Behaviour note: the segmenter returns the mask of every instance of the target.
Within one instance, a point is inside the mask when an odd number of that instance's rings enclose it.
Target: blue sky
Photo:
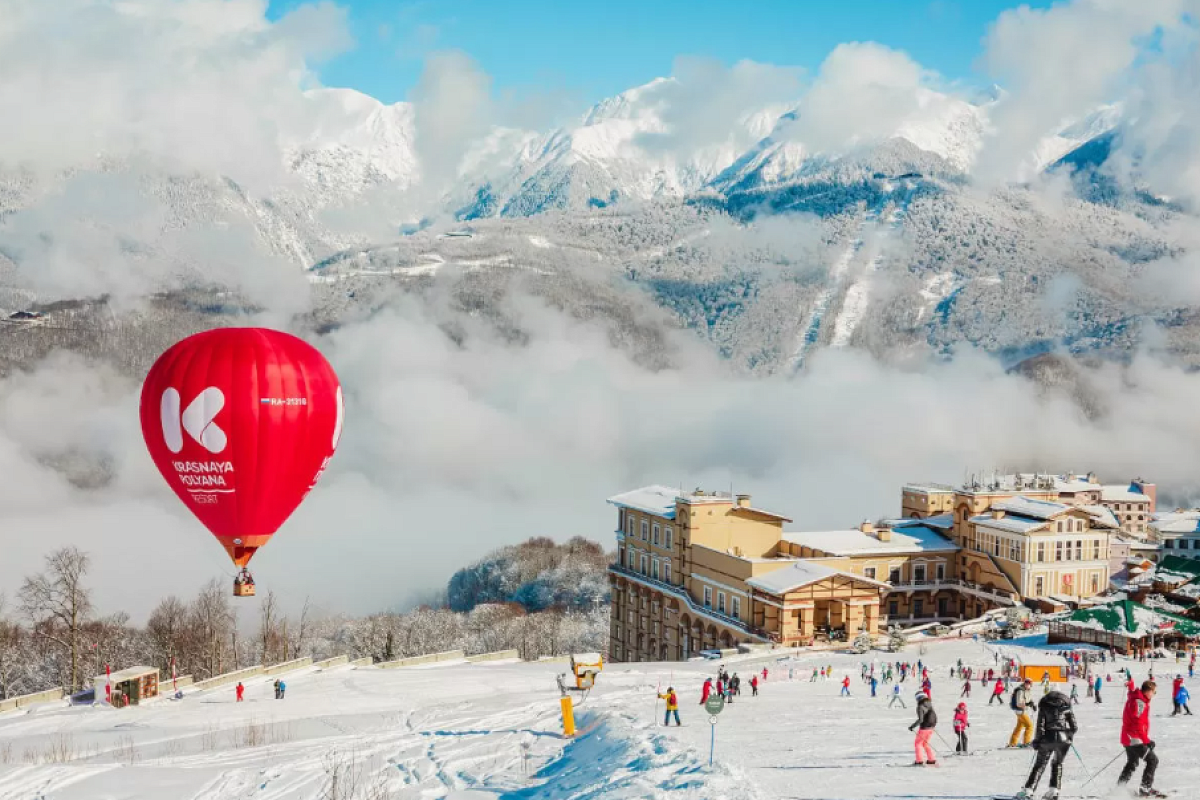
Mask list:
[[[584,105],[671,72],[672,60],[679,55],[709,56],[730,64],[745,59],[814,70],[833,47],[847,41],[874,41],[908,52],[916,61],[950,78],[985,84],[987,78],[974,70],[988,24],[1003,10],[1019,5],[1009,0],[762,0],[753,3],[710,0],[460,0],[456,2],[376,0],[338,0],[347,9],[356,47],[317,69],[325,85],[352,87],[388,102],[405,99],[421,69],[423,56],[432,50],[459,49],[472,56],[493,79],[497,92],[566,92]],[[270,0],[270,15],[277,18],[305,0]],[[1050,0],[1032,0],[1024,5],[1047,7]]]

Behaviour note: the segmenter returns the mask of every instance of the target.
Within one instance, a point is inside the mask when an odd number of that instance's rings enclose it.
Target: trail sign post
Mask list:
[[[709,719],[711,731],[710,744],[710,767],[712,766],[715,747],[715,730],[718,719],[718,715],[722,712],[725,702],[724,698],[718,695],[714,695],[705,702],[705,710],[710,714]]]

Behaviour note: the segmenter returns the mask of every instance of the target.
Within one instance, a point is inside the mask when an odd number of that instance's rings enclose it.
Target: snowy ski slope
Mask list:
[[[933,738],[942,762],[937,767],[911,768],[912,682],[903,686],[908,709],[888,708],[884,688],[874,700],[857,676],[863,658],[896,658],[878,650],[869,656],[829,653],[736,657],[725,664],[743,676],[743,695],[718,718],[714,767],[707,766],[711,729],[698,704],[699,685],[717,663],[611,665],[577,711],[581,734],[571,743],[561,738],[555,675],[565,664],[497,663],[389,670],[343,667],[291,675],[285,701],[272,700],[269,677],[247,682],[246,702],[236,705],[232,688],[221,688],[125,710],[47,706],[0,715],[0,800],[295,800],[411,798],[591,800],[601,798],[688,798],[754,800],[761,798],[974,800],[1017,791],[1029,766],[1031,752],[1003,750],[1014,716],[1007,706],[986,707],[987,695],[976,682],[970,702],[972,756],[952,757],[941,739]],[[1158,786],[1184,795],[1200,782],[1200,765],[1190,760],[1188,746],[1200,729],[1199,717],[1170,718],[1169,690],[1154,700],[1152,729],[1161,759]],[[979,668],[993,664],[991,650],[967,640],[911,647],[899,657],[932,664],[933,692],[941,736],[951,741],[950,722],[962,683],[948,678],[947,667],[960,657]],[[1080,693],[1078,749],[1092,772],[1116,756],[1123,691],[1114,680],[1100,706]],[[654,690],[671,682],[680,693],[683,728],[663,728]],[[1086,771],[1074,757],[1067,765],[1064,797],[1077,796]],[[1088,787],[1089,795],[1128,797],[1114,788],[1116,765]],[[757,698],[749,696],[749,672],[770,670]],[[835,680],[810,682],[812,667],[832,663]],[[852,677],[853,698],[838,697],[841,675]],[[1176,670],[1172,659],[1155,666],[1164,680]],[[1149,665],[1132,663],[1135,679],[1142,680]]]

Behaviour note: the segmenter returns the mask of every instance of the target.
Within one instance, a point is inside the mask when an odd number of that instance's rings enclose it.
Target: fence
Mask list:
[[[263,675],[272,676],[286,673],[312,666],[312,657],[303,657],[305,658],[296,659],[274,665],[268,666],[263,669]]]
[[[454,650],[389,661],[376,664],[376,668],[389,669],[420,665],[455,660],[464,660],[466,656],[464,650]]]
[[[320,669],[326,669],[337,666],[345,665],[349,663],[349,657],[346,655],[342,655],[316,662],[312,665]]]
[[[64,698],[64,687],[57,687],[42,692],[18,696],[4,700],[0,700],[0,713],[36,704],[56,701]]]
[[[513,650],[509,650],[466,656],[466,661],[473,663],[504,660],[520,659],[519,650]]]

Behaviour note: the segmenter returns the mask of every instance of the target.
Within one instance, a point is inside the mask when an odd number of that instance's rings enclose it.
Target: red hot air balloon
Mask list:
[[[210,530],[241,569],[233,593],[252,596],[255,586],[245,566],[293,512],[319,479],[335,450],[342,430],[343,402],[338,379],[325,358],[314,347],[289,334],[262,328],[224,328],[196,334],[175,344],[156,361],[143,384],[140,408],[141,425],[149,453],[167,482],[193,514]]]

